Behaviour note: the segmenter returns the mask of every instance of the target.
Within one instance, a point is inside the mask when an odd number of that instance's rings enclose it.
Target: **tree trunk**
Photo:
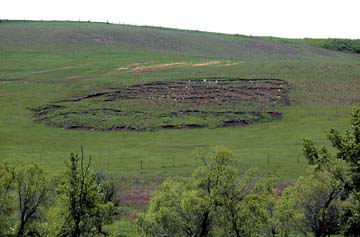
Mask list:
[[[315,237],[325,237],[326,235],[325,236],[325,231],[324,229],[325,225],[321,222],[320,221],[319,227],[316,231],[315,229]]]
[[[75,222],[74,231],[73,229],[72,237],[80,237],[81,232],[80,229],[80,219],[77,219]]]
[[[207,212],[209,211],[205,212],[203,220],[201,224],[201,231],[199,236],[202,237],[206,237],[208,236],[209,228],[208,230],[209,224],[209,212]]]
[[[26,222],[25,218],[24,217],[24,216],[25,215],[22,211],[21,216],[19,228],[17,234],[18,237],[20,237],[24,236],[24,230]]]
[[[276,235],[276,229],[274,228],[272,228],[272,237],[275,237]]]
[[[233,229],[235,233],[236,237],[241,237],[240,229],[239,231],[236,224],[236,221],[233,220],[232,225],[233,225]]]
[[[23,237],[24,235],[24,231],[25,223],[23,222],[21,222],[19,228],[18,232],[17,233],[17,237]]]

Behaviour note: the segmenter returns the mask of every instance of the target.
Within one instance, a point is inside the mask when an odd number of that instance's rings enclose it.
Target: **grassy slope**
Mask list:
[[[197,164],[191,158],[191,152],[194,147],[220,144],[229,147],[242,161],[242,168],[258,167],[265,172],[274,172],[284,180],[293,179],[303,173],[306,163],[303,159],[297,164],[297,157],[301,152],[301,138],[306,137],[311,138],[320,143],[327,144],[322,131],[331,127],[347,128],[351,106],[360,103],[360,56],[325,50],[300,43],[284,43],[267,39],[199,32],[181,31],[157,28],[111,25],[96,23],[56,22],[14,22],[0,24],[0,158],[17,162],[37,161],[55,171],[60,171],[69,152],[79,150],[80,144],[84,145],[86,151],[92,153],[96,167],[100,169],[109,164],[109,171],[115,175],[138,176],[189,175]],[[292,86],[291,96],[292,106],[280,108],[285,115],[284,120],[247,127],[146,132],[106,132],[74,131],[52,128],[32,122],[30,108],[40,106],[52,101],[105,88],[150,81],[207,76],[231,76],[243,78],[279,78],[289,81]],[[212,66],[198,68],[182,67],[142,74],[120,73],[113,69],[130,64],[149,61],[157,63],[179,62],[183,61],[202,62],[210,60],[230,60],[243,63],[228,67]],[[144,161],[144,170],[139,170],[140,160]],[[177,166],[171,168],[173,157]],[[270,164],[266,163],[269,154]]]

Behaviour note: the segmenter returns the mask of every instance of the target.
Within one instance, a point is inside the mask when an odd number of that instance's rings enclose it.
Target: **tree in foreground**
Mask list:
[[[211,205],[208,209],[211,220],[210,225],[215,226],[218,232],[222,232],[227,236],[239,236],[261,234],[267,231],[265,225],[258,225],[261,217],[255,214],[260,213],[265,213],[266,204],[265,195],[266,190],[261,188],[256,182],[258,178],[258,173],[254,170],[249,170],[242,175],[238,167],[239,160],[233,156],[229,150],[223,147],[218,146],[208,151],[200,150],[194,151],[195,159],[202,161],[202,165],[194,171],[192,177],[197,189],[199,189],[207,195]],[[251,203],[255,205],[250,207]]]
[[[195,157],[203,161],[203,165],[195,170],[191,178],[179,178],[167,179],[153,195],[147,212],[139,216],[138,221],[138,226],[142,235],[149,236],[211,236],[213,232],[216,216],[214,216],[218,200],[218,194],[223,190],[218,186],[228,178],[222,176],[227,168],[231,159],[230,152],[224,148],[217,147],[210,153],[197,151]],[[212,175],[208,172],[215,170],[218,171]]]
[[[304,153],[310,164],[315,165],[317,170],[330,174],[334,179],[333,183],[340,186],[343,186],[344,190],[342,199],[347,199],[344,203],[344,213],[342,216],[342,223],[344,234],[348,236],[360,236],[360,108],[353,108],[351,123],[352,125],[352,130],[342,134],[336,129],[332,129],[326,134],[333,147],[337,150],[336,157],[332,157],[329,151],[325,147],[319,148],[315,147],[311,140],[304,140]]]
[[[290,220],[292,230],[297,231],[304,234],[311,233],[316,237],[326,236],[332,234],[338,234],[340,230],[340,221],[341,211],[340,198],[343,191],[343,185],[332,176],[332,174],[326,171],[314,171],[314,167],[310,167],[306,176],[298,178],[294,186],[288,188],[282,197],[284,201],[292,204],[291,208],[288,211],[293,214]]]
[[[201,161],[202,165],[195,170],[191,178],[174,178],[166,180],[153,195],[147,212],[140,215],[138,219],[138,226],[142,235],[147,236],[186,236],[199,237],[212,236],[221,233],[226,236],[241,236],[260,235],[274,232],[273,228],[274,224],[272,215],[274,199],[274,191],[273,186],[269,183],[261,185],[256,185],[255,178],[257,177],[256,172],[251,172],[241,175],[237,167],[237,159],[233,157],[230,151],[223,147],[216,147],[208,151],[198,150],[194,153],[195,158]],[[256,215],[259,213],[263,215]]]
[[[101,226],[111,219],[112,211],[113,206],[111,202],[104,203],[101,185],[97,181],[96,173],[90,168],[91,157],[89,157],[88,163],[84,165],[84,157],[83,150],[81,147],[81,155],[72,153],[68,162],[66,171],[64,174],[64,180],[60,188],[60,195],[64,205],[60,215],[63,223],[58,234],[60,236],[70,236],[72,237],[87,236],[103,234]]]
[[[247,192],[245,192],[244,198],[238,203],[242,208],[241,216],[243,233],[246,236],[274,236],[281,232],[280,217],[282,217],[282,213],[279,213],[279,194],[275,187],[276,179],[272,177],[267,177],[263,178],[252,179],[250,183],[254,186]],[[238,236],[245,236],[243,235],[235,235]],[[253,176],[247,176],[250,177],[255,177]]]
[[[15,169],[14,181],[15,185],[15,189],[18,197],[19,206],[19,223],[17,231],[17,236],[37,236],[42,234],[38,232],[38,228],[31,228],[31,224],[44,221],[43,216],[40,212],[41,207],[46,205],[48,199],[48,195],[50,187],[47,175],[38,165],[27,165],[23,166],[20,166]]]
[[[14,174],[14,170],[10,167],[8,163],[4,162],[0,162],[0,236],[8,234],[11,230],[12,226],[14,225],[14,221],[12,218],[12,214],[14,210],[14,206],[13,197],[11,194],[11,192],[13,188]]]
[[[194,171],[192,177],[197,189],[205,193],[211,203],[207,211],[202,226],[208,225],[209,227],[214,225],[217,218],[222,214],[222,217],[229,217],[227,212],[235,213],[235,215],[228,219],[233,224],[223,223],[228,232],[237,231],[236,224],[236,220],[238,217],[235,212],[237,209],[234,203],[240,194],[238,195],[234,193],[239,193],[241,188],[236,183],[239,174],[236,168],[237,161],[229,150],[223,147],[218,146],[207,151],[200,149],[194,151],[193,155],[195,159],[201,161],[203,164]],[[204,234],[199,236],[207,236],[210,232],[206,231]],[[235,191],[236,187],[240,190]]]
[[[48,203],[50,187],[48,177],[44,170],[37,165],[33,164],[29,165],[19,165],[15,168],[6,163],[0,162],[0,235],[12,235],[16,234],[16,236],[40,236],[44,235],[43,228],[40,227],[44,222],[45,214],[43,211],[46,207]]]
[[[139,230],[143,235],[150,236],[206,236],[205,233],[209,232],[209,228],[210,218],[208,214],[209,202],[207,195],[194,187],[188,180],[180,178],[175,178],[173,179],[167,179],[153,195],[147,213],[139,216],[138,221]]]

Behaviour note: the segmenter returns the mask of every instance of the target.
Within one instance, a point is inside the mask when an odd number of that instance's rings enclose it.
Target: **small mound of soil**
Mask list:
[[[85,126],[81,125],[72,125],[70,126],[64,127],[64,129],[73,130],[96,130],[96,128],[92,127]]]
[[[282,118],[282,114],[279,112],[268,112],[268,114],[270,114],[272,118],[277,119]]]
[[[245,126],[249,124],[249,122],[245,120],[230,120],[228,121],[224,121],[223,126],[226,127],[242,126]]]

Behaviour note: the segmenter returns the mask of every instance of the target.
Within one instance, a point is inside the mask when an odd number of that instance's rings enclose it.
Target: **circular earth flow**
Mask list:
[[[33,109],[35,120],[54,127],[61,127],[67,129],[96,130],[133,130],[140,131],[149,130],[168,129],[242,126],[259,122],[270,121],[281,117],[281,113],[275,111],[277,107],[289,104],[288,93],[289,88],[288,83],[282,80],[268,79],[238,79],[204,78],[202,79],[187,79],[155,82],[111,89],[90,93],[84,96],[71,98]]]

